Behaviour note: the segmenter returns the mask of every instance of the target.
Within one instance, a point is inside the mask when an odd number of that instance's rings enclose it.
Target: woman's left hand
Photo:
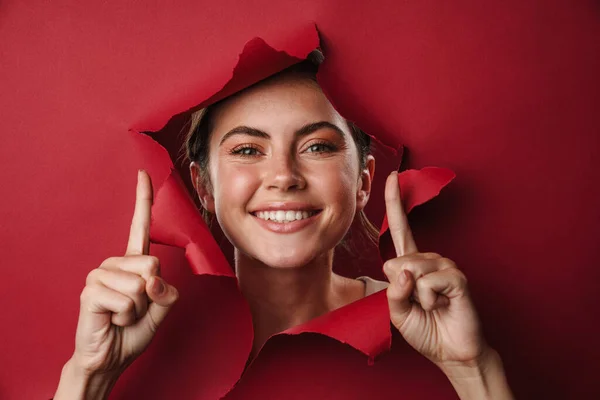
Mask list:
[[[454,366],[478,364],[488,348],[482,336],[479,320],[468,291],[466,278],[453,261],[434,253],[419,253],[411,232],[402,204],[397,174],[393,172],[387,179],[385,191],[386,210],[390,232],[397,256],[385,262],[384,271],[390,282],[387,292],[391,321],[408,343],[420,353],[443,369],[450,368]]]

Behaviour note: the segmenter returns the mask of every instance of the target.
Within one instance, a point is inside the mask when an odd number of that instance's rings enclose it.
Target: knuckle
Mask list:
[[[454,283],[457,287],[463,288],[467,286],[467,279],[465,274],[461,271],[456,268],[454,268],[449,270],[450,278]]]
[[[388,260],[383,264],[383,267],[385,274],[394,273],[398,271],[405,261],[401,258],[393,258]]]
[[[101,271],[97,268],[92,270],[88,273],[88,274],[86,278],[86,285],[90,285],[99,280],[99,274],[101,274]]]
[[[430,288],[430,284],[428,280],[426,279],[417,279],[415,283],[416,289],[417,291],[422,292],[423,292],[429,289]]]
[[[422,253],[423,258],[428,259],[438,259],[443,258],[440,254],[432,252],[424,252],[426,253]]]
[[[111,318],[112,323],[118,326],[126,327],[127,326],[132,325],[135,321],[135,319],[129,314],[124,314],[118,313],[120,314],[113,314]]]
[[[422,260],[414,259],[405,259],[401,262],[400,266],[402,269],[406,269],[410,271],[415,277],[415,279],[417,279],[424,275],[422,272],[423,268],[423,265]]]
[[[453,268],[454,269],[458,270],[456,263],[452,260],[448,258],[444,257],[441,257],[440,260],[440,264],[443,269]]]
[[[159,274],[160,270],[160,260],[155,256],[144,256],[144,262],[143,264],[144,272],[148,273],[150,276],[157,275]]]
[[[468,283],[468,282],[467,278],[465,274],[458,270],[456,270],[456,276],[457,282],[459,287],[463,288],[467,287]]]
[[[120,257],[116,257],[112,256],[114,257],[109,257],[102,262],[99,267],[99,268],[103,268],[107,269],[113,267],[118,264],[118,262],[120,259]]]
[[[133,284],[133,291],[136,295],[140,295],[145,293],[146,289],[145,290],[146,282],[142,277],[137,276],[136,277]]]
[[[427,311],[431,311],[431,302],[426,296],[422,296],[422,298],[419,298],[418,302],[423,310]]]
[[[383,269],[386,274],[393,271],[393,267],[391,261],[392,260],[387,260],[383,265]]]
[[[135,309],[135,303],[131,298],[127,297],[127,298],[123,300],[120,311],[120,313],[127,314],[132,313]]]

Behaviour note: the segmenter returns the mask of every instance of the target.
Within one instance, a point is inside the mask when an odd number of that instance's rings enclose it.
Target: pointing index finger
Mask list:
[[[145,255],[149,254],[150,239],[149,237],[151,217],[151,209],[153,201],[153,193],[151,179],[145,170],[139,170],[138,175],[136,193],[136,199],[134,213],[132,220],[127,248],[125,255]]]
[[[418,252],[418,250],[411,231],[402,203],[398,178],[398,173],[394,170],[387,179],[385,189],[385,195],[386,211],[390,233],[398,257]]]

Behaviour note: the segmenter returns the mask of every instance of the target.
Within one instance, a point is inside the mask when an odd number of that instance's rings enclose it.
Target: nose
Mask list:
[[[273,189],[282,191],[301,190],[307,185],[303,177],[300,173],[297,163],[294,157],[287,154],[280,154],[280,155],[272,157],[267,166],[266,176],[264,182],[265,186],[269,189]]]

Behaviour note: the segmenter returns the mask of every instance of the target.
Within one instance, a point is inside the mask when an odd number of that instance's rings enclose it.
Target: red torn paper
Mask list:
[[[219,275],[233,277],[233,272],[223,254],[211,234],[177,172],[174,169],[158,191],[152,210],[151,238],[154,243],[165,244],[185,249],[185,256],[195,274]]]

